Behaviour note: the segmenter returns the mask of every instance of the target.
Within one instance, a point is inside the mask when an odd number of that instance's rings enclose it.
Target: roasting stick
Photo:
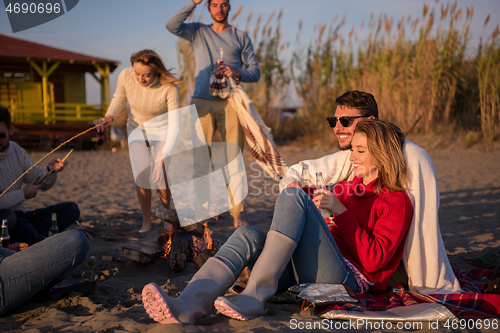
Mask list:
[[[75,221],[80,227],[85,234],[90,238],[92,238],[92,237],[78,221]],[[41,184],[47,177],[47,176],[53,172],[53,170],[51,170],[41,179],[42,180],[36,183]],[[62,160],[63,161],[65,161],[69,156],[72,153],[73,149],[71,149],[68,153]]]
[[[61,144],[43,157],[27,170],[12,183],[5,191],[0,194],[0,198],[11,188],[25,175],[31,171],[34,167],[40,163],[47,157],[59,149],[66,144],[70,142],[76,138],[96,128],[101,126],[106,123],[111,121],[116,118],[128,111],[126,110],[124,111],[123,111],[116,117],[105,120],[102,124],[96,125],[74,136]]]
[[[54,170],[50,170],[40,181],[36,181],[35,184],[36,185],[41,184],[53,171]],[[67,155],[61,160],[61,162],[66,160],[68,156],[72,153],[73,149],[71,149]]]
[[[80,223],[77,219],[75,222],[80,226],[82,230],[87,236],[87,237],[92,238],[93,238],[85,229]]]

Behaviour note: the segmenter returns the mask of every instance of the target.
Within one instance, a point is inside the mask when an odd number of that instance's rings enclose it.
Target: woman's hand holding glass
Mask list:
[[[314,192],[314,196],[313,201],[318,209],[324,208],[329,210],[336,216],[346,211],[345,207],[339,200],[335,194],[325,189],[319,189]]]

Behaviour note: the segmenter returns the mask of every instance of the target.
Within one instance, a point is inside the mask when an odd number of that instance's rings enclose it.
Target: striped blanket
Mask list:
[[[286,164],[279,154],[274,144],[271,132],[264,122],[241,85],[236,83],[232,78],[229,78],[231,85],[231,94],[228,99],[229,103],[237,110],[238,118],[242,127],[246,140],[253,157],[264,170],[267,174],[277,181],[284,177],[288,169]]]
[[[455,269],[454,272],[461,286],[465,293],[459,294],[421,294],[407,291],[402,287],[394,287],[389,293],[381,294],[365,293],[356,295],[359,300],[358,304],[342,304],[344,305],[332,304],[315,307],[315,314],[322,316],[331,311],[341,310],[360,311],[382,311],[401,306],[409,306],[421,303],[436,303],[444,305],[456,315],[459,319],[466,319],[495,318],[500,317],[500,294],[485,294],[481,293],[483,286],[487,283],[494,272],[490,270],[482,269],[476,269],[465,271],[460,271]]]

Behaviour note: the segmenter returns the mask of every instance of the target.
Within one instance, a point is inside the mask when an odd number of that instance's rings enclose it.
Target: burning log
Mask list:
[[[158,206],[155,212],[155,216],[164,222],[166,222],[176,226],[180,227],[180,223],[177,215],[175,211],[167,209],[162,206]]]
[[[143,263],[148,263],[153,262],[157,260],[161,257],[162,253],[162,247],[156,242],[146,241],[131,241],[125,244],[122,248],[121,253],[121,257],[127,258],[131,260]]]
[[[163,245],[164,253],[162,257],[170,259],[170,268],[177,272],[181,272],[187,262],[194,262],[194,266],[197,272],[209,258],[214,256],[223,244],[220,240],[212,239],[211,234],[213,233],[208,227],[208,223],[200,223],[184,227],[180,227],[179,221],[176,213],[161,206],[156,209],[155,216],[163,221],[172,224],[173,228],[164,231],[160,233],[159,241]],[[250,271],[247,266],[241,274],[235,283],[239,288],[240,293],[246,286],[250,275]]]
[[[159,206],[154,214],[164,222],[167,222],[173,225],[173,228],[160,232],[159,240],[162,245],[165,252],[162,257],[170,259],[170,268],[177,272],[181,272],[187,262],[196,262],[198,256],[203,253],[196,263],[200,268],[207,259],[215,254],[222,244],[220,240],[213,240],[211,236],[212,232],[208,227],[207,223],[200,223],[184,227],[180,227],[179,221],[176,213]]]
[[[191,243],[192,239],[188,232],[187,232],[182,229],[175,229],[171,235],[171,243],[169,256],[170,264],[171,269],[177,272],[181,272],[184,267],[186,262],[194,260],[196,256],[195,252]]]

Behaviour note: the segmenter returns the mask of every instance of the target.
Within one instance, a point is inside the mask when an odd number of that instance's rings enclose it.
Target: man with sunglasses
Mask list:
[[[453,272],[446,253],[439,228],[438,214],[439,202],[439,192],[434,165],[424,149],[407,140],[403,148],[404,156],[409,172],[409,187],[407,191],[414,208],[414,216],[406,239],[402,262],[390,281],[391,285],[402,285],[414,291],[421,293],[456,293],[461,292],[460,286]],[[306,160],[290,167],[286,175],[280,182],[280,190],[290,186],[297,187],[300,181],[303,162],[309,165],[310,178],[318,172],[322,172],[326,184],[334,184],[346,180],[353,180],[353,170],[352,163],[349,159],[350,155],[351,143],[357,123],[363,119],[372,118],[378,118],[378,107],[373,94],[354,90],[345,93],[336,99],[337,106],[334,116],[326,118],[338,138],[339,151],[315,160]]]

